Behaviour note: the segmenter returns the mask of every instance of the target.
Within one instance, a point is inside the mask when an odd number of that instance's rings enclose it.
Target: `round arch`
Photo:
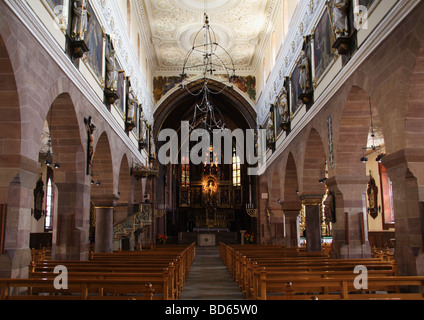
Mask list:
[[[305,147],[304,153],[303,174],[302,187],[303,193],[309,194],[322,195],[325,193],[325,189],[324,184],[319,182],[321,179],[325,178],[326,164],[326,155],[323,143],[320,135],[316,129],[312,128],[309,133]]]
[[[90,173],[92,177],[91,199],[95,206],[101,206],[105,205],[112,206],[115,200],[114,185],[114,174],[111,150],[108,134],[105,131],[100,134],[96,144]]]
[[[237,125],[241,128],[246,128],[256,129],[256,112],[253,108],[250,102],[234,89],[226,89],[217,95],[212,95],[213,103],[223,114],[227,114],[226,121]],[[173,128],[177,129],[179,127],[168,120],[183,119],[185,115],[188,120],[190,111],[196,102],[196,97],[194,97],[184,89],[178,89],[168,96],[156,109],[154,113],[155,124],[154,129],[154,137],[157,137],[159,130],[166,128]],[[225,85],[215,80],[208,81],[208,89],[215,91],[221,91]],[[201,89],[203,82],[198,81],[188,85],[191,92],[195,92]],[[236,127],[230,129],[235,129]]]

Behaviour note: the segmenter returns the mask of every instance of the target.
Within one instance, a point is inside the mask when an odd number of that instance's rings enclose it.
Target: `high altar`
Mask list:
[[[222,241],[228,243],[235,243],[240,242],[239,230],[253,227],[251,219],[246,213],[244,207],[244,202],[251,201],[252,187],[247,184],[242,185],[241,181],[245,179],[244,170],[234,152],[232,164],[218,164],[216,155],[211,146],[211,160],[209,164],[199,165],[193,165],[183,164],[179,166],[179,217],[185,225],[180,224],[178,239],[180,243],[188,243],[193,240],[200,246],[215,245]],[[249,199],[242,196],[246,194],[249,195]]]

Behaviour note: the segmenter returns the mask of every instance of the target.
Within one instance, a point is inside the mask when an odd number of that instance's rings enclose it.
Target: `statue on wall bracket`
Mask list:
[[[140,107],[139,127],[139,149],[142,150],[146,148],[147,146],[147,125],[148,127],[147,120],[144,114],[143,109],[144,108]]]
[[[313,91],[312,80],[311,59],[311,55],[310,36],[306,36],[304,43],[303,48],[300,53],[299,58],[297,62],[297,66],[299,70],[299,86],[302,92],[300,93],[298,98],[306,105],[309,106],[313,103]]]
[[[353,39],[353,27],[351,27],[351,23],[349,18],[353,10],[349,0],[327,0],[326,4],[333,29],[335,37],[335,41],[332,47],[337,50],[340,55],[345,55],[349,53]]]
[[[90,19],[90,14],[87,9],[87,0],[74,0],[72,4],[72,23],[70,35],[71,43],[72,56],[77,59],[83,57],[84,53],[90,51],[85,41],[85,33],[87,32],[88,22]]]
[[[278,104],[277,106],[280,117],[280,126],[282,130],[286,132],[290,131],[291,120],[290,117],[290,111],[288,97],[287,88],[283,87],[280,93],[280,95],[278,99]]]
[[[272,104],[271,106],[266,123],[266,137],[267,147],[273,151],[275,150],[275,134],[274,117],[274,113],[273,111],[274,107]]]
[[[119,71],[117,67],[116,60],[116,52],[113,48],[106,54],[106,77],[104,93],[106,102],[110,105],[114,104],[120,97],[118,94],[118,73]]]
[[[127,132],[131,132],[134,128],[135,127],[136,115],[137,109],[139,104],[132,87],[130,81],[128,81],[129,87],[129,89],[127,99],[127,104],[126,119],[125,123],[126,129]]]

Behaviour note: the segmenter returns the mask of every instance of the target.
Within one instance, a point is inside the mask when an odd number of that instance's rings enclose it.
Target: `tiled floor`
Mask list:
[[[243,295],[227,269],[219,257],[219,246],[211,247],[202,247],[196,246],[196,257],[188,274],[185,285],[180,296],[180,300],[240,300],[244,299]]]

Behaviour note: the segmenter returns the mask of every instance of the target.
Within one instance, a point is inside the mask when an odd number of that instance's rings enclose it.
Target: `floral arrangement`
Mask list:
[[[247,243],[254,243],[255,241],[255,234],[253,233],[246,232],[244,235],[244,242]]]
[[[168,237],[166,234],[157,234],[157,238],[156,238],[159,243],[162,244],[166,244]]]

